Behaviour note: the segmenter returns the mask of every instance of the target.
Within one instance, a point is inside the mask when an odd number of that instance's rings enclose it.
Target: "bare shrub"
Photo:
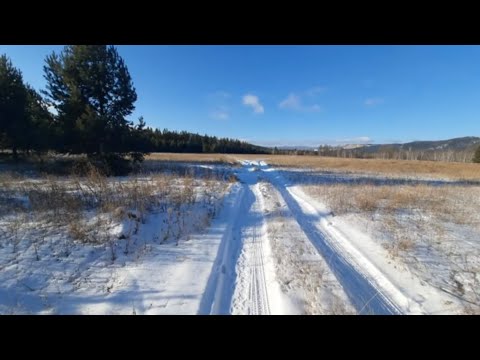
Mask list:
[[[374,197],[369,194],[361,193],[363,194],[358,194],[355,198],[355,202],[357,207],[362,211],[372,212],[378,208],[378,198]]]
[[[24,216],[16,215],[18,216],[13,217],[7,224],[7,231],[10,237],[12,245],[13,245],[12,250],[13,253],[16,253],[19,244],[21,239],[20,229],[21,229],[25,221],[25,220]]]
[[[68,233],[72,239],[85,243],[90,242],[92,241],[89,238],[89,229],[82,223],[78,220],[76,221],[72,221],[68,226]]]

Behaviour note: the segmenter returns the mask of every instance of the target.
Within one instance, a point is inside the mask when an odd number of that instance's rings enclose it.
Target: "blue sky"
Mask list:
[[[119,52],[124,58],[134,81],[138,96],[132,120],[143,115],[148,125],[162,129],[183,130],[219,136],[227,136],[267,145],[308,145],[370,142],[375,143],[446,139],[455,137],[480,135],[480,46],[256,46],[118,46]],[[43,68],[45,55],[61,50],[61,46],[0,46],[0,53],[6,53],[23,73],[25,80],[38,89],[44,89]]]

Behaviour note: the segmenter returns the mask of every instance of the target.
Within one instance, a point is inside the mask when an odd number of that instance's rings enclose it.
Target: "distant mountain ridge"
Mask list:
[[[391,148],[397,150],[425,151],[444,150],[468,150],[472,148],[475,148],[480,145],[480,137],[469,136],[465,137],[455,138],[444,140],[420,141],[416,141],[405,143],[366,144],[358,144],[328,145],[319,144],[319,146],[306,146],[300,145],[296,146],[292,145],[284,146],[277,146],[278,149],[283,150],[309,150],[311,151],[316,150],[320,147],[324,147],[339,148],[347,150],[358,149],[362,149],[368,152],[376,152],[382,148]]]
[[[322,156],[332,156],[336,157],[394,159],[401,160],[421,160],[442,161],[465,162],[471,162],[473,158],[476,148],[480,145],[480,137],[469,136],[469,137],[454,138],[445,140],[429,141],[415,141],[401,144],[397,143],[385,144],[348,144],[340,146],[319,146],[318,150],[318,154]]]
[[[383,148],[392,148],[396,150],[415,151],[433,151],[440,150],[447,151],[451,150],[453,151],[470,150],[480,145],[480,137],[469,136],[469,137],[454,138],[445,140],[429,141],[415,141],[406,143],[376,144],[365,144],[363,147],[366,152],[376,152]]]

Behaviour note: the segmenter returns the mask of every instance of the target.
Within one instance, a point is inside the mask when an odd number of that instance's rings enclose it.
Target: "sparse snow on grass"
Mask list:
[[[305,184],[300,174],[293,174],[291,181],[300,185],[307,194],[327,205],[324,209],[325,213],[333,212],[331,218],[359,247],[371,253],[363,239],[367,236],[385,249],[385,254],[379,255],[378,259],[384,258],[388,265],[393,265],[397,274],[406,274],[418,280],[423,288],[428,287],[435,289],[434,293],[424,299],[419,299],[427,313],[480,313],[480,239],[480,216],[477,210],[480,205],[480,189],[478,185],[446,180],[415,179],[412,184],[409,180],[378,178],[378,182],[364,182],[361,177],[344,175],[343,182],[330,182],[317,175],[317,185],[312,177]],[[411,290],[416,286],[416,282],[407,286]],[[358,229],[357,233],[351,232],[353,228]]]
[[[34,180],[2,178],[3,184],[0,196],[0,313],[67,314],[103,314],[196,313],[222,237],[205,231],[212,225],[222,230],[217,218],[229,186],[225,175],[201,177],[194,177],[188,174],[157,175],[118,179],[106,179],[92,174],[88,178],[74,179],[51,178]]]
[[[289,298],[293,313],[306,314],[351,314],[355,312],[341,286],[335,278],[325,260],[317,252],[297,223],[287,205],[276,189],[269,182],[261,182],[261,190],[265,202],[266,220],[271,238],[271,245],[274,256],[276,273],[281,285],[282,290]]]

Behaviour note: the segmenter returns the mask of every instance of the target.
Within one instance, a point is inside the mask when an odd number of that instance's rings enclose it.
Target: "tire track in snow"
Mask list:
[[[351,247],[346,251],[347,241],[337,232],[333,229],[327,233],[324,228],[316,225],[326,221],[325,216],[319,213],[305,198],[301,198],[286,187],[279,174],[275,171],[266,171],[265,174],[282,196],[294,217],[308,238],[327,262],[337,278],[342,285],[350,300],[360,314],[401,314],[406,312],[411,313],[423,313],[419,305],[408,298],[371,263],[357,251]]]
[[[261,184],[262,193],[265,205],[266,218],[269,231],[272,235],[271,246],[274,265],[278,282],[281,286],[281,291],[285,296],[283,309],[292,314],[355,314],[356,312],[341,285],[328,266],[325,260],[308,238],[292,215],[280,193],[270,183],[266,182]]]
[[[257,236],[257,224],[254,222],[253,227],[251,249],[251,258],[249,268],[251,273],[250,290],[250,299],[251,303],[249,305],[248,314],[259,315],[265,315],[270,314],[268,295],[265,272],[264,256],[263,249],[262,238]],[[258,184],[256,186],[258,190]],[[264,220],[262,215],[262,220]]]
[[[258,175],[246,169],[241,169],[240,175],[242,182],[233,202],[228,211],[229,223],[225,230],[215,263],[199,308],[198,314],[228,314],[232,313],[247,314],[270,314],[269,287],[265,270],[265,263],[264,242],[267,241],[265,227],[265,221],[262,207],[259,203]]]
[[[240,238],[241,214],[249,205],[245,194],[248,190],[248,185],[242,184],[233,196],[234,198],[228,208],[224,209],[228,224],[224,230],[220,246],[204,293],[199,307],[198,314],[204,315],[211,314],[229,314],[234,290],[234,285],[236,280],[235,265],[237,263],[241,245]]]
[[[245,213],[240,214],[243,222],[241,231],[242,247],[240,256],[236,266],[237,280],[235,291],[232,301],[231,313],[237,314],[270,315],[269,287],[267,281],[265,270],[265,256],[263,247],[268,239],[266,236],[264,212],[259,200],[259,191],[258,176],[255,174],[246,177],[248,189],[246,193],[247,202],[252,205],[248,208],[244,208]]]

